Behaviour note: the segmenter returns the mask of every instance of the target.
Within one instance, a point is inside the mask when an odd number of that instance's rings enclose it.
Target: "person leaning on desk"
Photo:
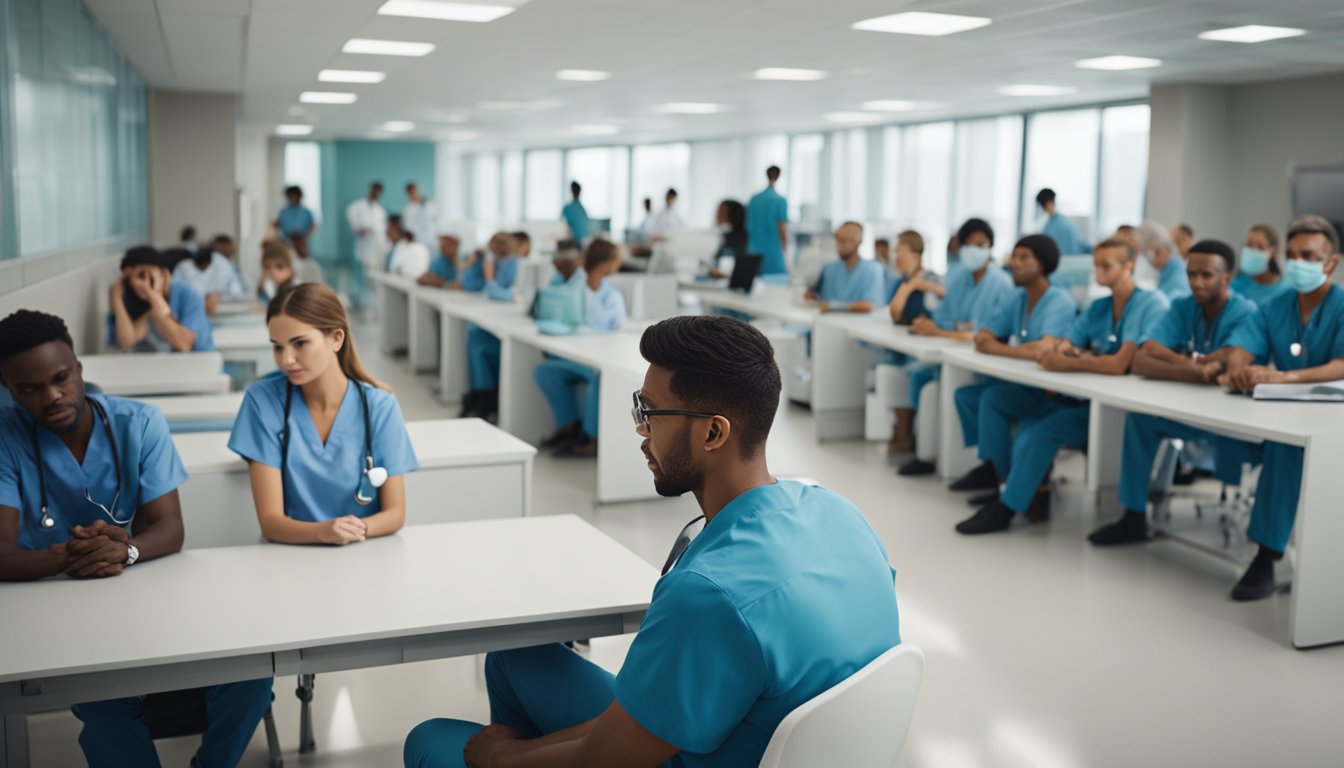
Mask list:
[[[199,291],[187,284],[172,279],[166,256],[152,246],[143,245],[134,247],[125,252],[121,261],[121,277],[111,285],[107,333],[107,342],[123,352],[168,352],[211,351],[215,349],[211,325],[207,316],[204,297]]]
[[[80,579],[117,577],[141,563],[180,551],[184,533],[177,488],[188,479],[162,415],[153,405],[87,392],[71,338],[61,317],[21,309],[0,322],[0,377],[15,403],[0,410],[0,581],[23,581],[63,575]],[[143,718],[143,696],[75,704],[71,710],[84,723],[78,740],[90,767],[158,766],[158,757]],[[206,700],[209,724],[192,765],[233,766],[238,762],[271,701],[271,678],[208,687]]]

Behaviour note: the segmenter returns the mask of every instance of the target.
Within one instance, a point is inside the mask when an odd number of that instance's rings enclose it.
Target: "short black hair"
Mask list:
[[[890,246],[890,241],[886,238],[877,238],[874,242],[874,247],[881,246]]]
[[[303,195],[302,189],[297,185],[291,185],[285,188],[284,193],[285,197],[292,196],[297,196],[301,198]]]
[[[192,225],[185,225],[180,231],[179,240],[183,242],[192,241],[196,239],[196,228]]]
[[[670,390],[690,408],[724,415],[739,433],[741,458],[749,458],[762,450],[773,423],[781,391],[781,378],[770,341],[758,330],[744,321],[725,316],[679,316],[664,320],[648,328],[640,340],[640,353],[649,363],[672,371]]]
[[[376,189],[381,192],[384,187],[382,181],[376,180],[371,183],[369,189],[371,190]]]
[[[162,252],[150,245],[139,245],[129,249],[124,253],[120,263],[120,269],[146,265],[167,268],[167,260]]]
[[[529,244],[531,243],[530,235],[525,231],[520,230],[511,233],[512,237],[522,242]]]
[[[214,236],[211,241],[211,245],[230,244],[234,243],[233,239],[230,235],[221,233]]]
[[[175,247],[163,251],[161,255],[162,260],[160,266],[171,272],[182,262],[193,258],[193,253],[184,248]]]
[[[990,224],[985,220],[978,218],[969,218],[959,229],[956,236],[960,244],[966,244],[970,237],[977,232],[983,232],[987,237],[991,247],[994,243],[994,231]]]
[[[73,350],[75,345],[63,319],[58,316],[31,310],[21,309],[0,320],[0,366],[16,355],[52,341],[63,341]]]
[[[669,188],[666,193],[664,197],[677,197],[679,192],[674,188]]]
[[[412,180],[407,182],[405,186],[405,190],[408,191],[413,188],[418,188],[417,183]]]
[[[576,181],[572,181],[570,185],[570,190],[573,196],[577,196],[581,194],[581,185]]]
[[[387,216],[387,224],[390,226],[396,226],[402,233],[406,237],[414,241],[414,236],[407,228],[404,223],[402,215],[398,214],[391,214]]]
[[[1060,261],[1060,253],[1058,247],[1053,238],[1043,234],[1033,234],[1022,238],[1015,247],[1023,247],[1031,251],[1040,264],[1045,275],[1050,275],[1058,268]]]
[[[772,165],[766,169],[767,180],[776,181],[779,177],[781,173],[781,169],[776,165]]]
[[[1229,273],[1236,270],[1236,255],[1231,246],[1224,242],[1213,239],[1206,239],[1197,242],[1189,248],[1189,253],[1199,253],[1219,256],[1225,263]]]
[[[744,205],[738,201],[733,199],[726,199],[720,203],[725,211],[726,217],[732,231],[737,232],[746,230],[746,209]]]
[[[1035,197],[1037,203],[1043,206],[1047,203],[1054,202],[1056,199],[1056,194],[1054,190],[1050,188],[1042,188]]]

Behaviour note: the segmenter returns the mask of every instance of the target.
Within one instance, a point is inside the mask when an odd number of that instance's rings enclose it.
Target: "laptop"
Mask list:
[[[759,254],[747,254],[736,259],[734,265],[728,285],[730,290],[746,293],[751,291],[754,281],[759,273],[763,262],[763,256]]]

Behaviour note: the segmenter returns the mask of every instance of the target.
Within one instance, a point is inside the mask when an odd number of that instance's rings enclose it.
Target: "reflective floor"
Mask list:
[[[1058,468],[1053,521],[975,540],[958,536],[951,526],[970,512],[961,495],[948,493],[936,479],[901,479],[878,445],[863,443],[816,444],[806,409],[783,406],[768,448],[772,469],[780,475],[811,477],[853,500],[868,516],[896,566],[903,639],[923,646],[928,662],[924,687],[901,765],[907,768],[1130,768],[1134,766],[1344,766],[1344,646],[1300,652],[1287,641],[1288,596],[1247,605],[1226,598],[1239,572],[1235,564],[1169,538],[1123,550],[1094,550],[1083,540],[1099,513],[1083,482],[1081,457],[1064,457]],[[300,764],[327,767],[399,765],[401,737],[420,720],[435,716],[485,718],[486,705],[478,658],[318,675],[316,709],[318,753]],[[536,464],[535,507],[537,514],[579,514],[651,562],[660,565],[680,527],[699,512],[691,498],[594,507],[594,464],[541,456]],[[430,378],[408,376],[400,362],[383,359],[366,327],[357,336],[368,368],[394,386],[408,420],[456,415],[434,399]],[[82,765],[74,739],[79,725],[67,712],[31,717],[34,766]],[[296,765],[298,707],[291,677],[276,680],[276,713],[288,765]],[[1218,487],[1205,484],[1185,493],[1173,504],[1178,519],[1192,525],[1195,497],[1213,501]],[[594,642],[593,658],[614,671],[620,665],[629,638]],[[164,765],[186,765],[195,743],[185,739],[160,742]],[[264,738],[258,735],[243,765],[265,766]],[[1114,515],[1113,495],[1106,495],[1100,515]],[[1206,521],[1203,533],[1217,540],[1216,527]],[[835,765],[844,765],[842,745]]]

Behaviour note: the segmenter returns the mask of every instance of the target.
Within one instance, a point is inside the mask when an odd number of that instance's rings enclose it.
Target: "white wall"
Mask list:
[[[269,157],[270,134],[263,128],[239,127],[236,136],[236,186],[238,194],[238,220],[236,264],[242,272],[245,284],[254,285],[260,274],[260,244],[275,213],[273,196],[278,198],[278,191],[272,191]]]
[[[0,293],[0,319],[19,309],[39,310],[63,317],[71,333],[77,353],[94,353],[100,351],[108,303],[108,289],[117,276],[120,257],[126,248],[143,239],[141,234],[120,239],[115,238],[72,249],[0,263],[0,286],[16,288]]]
[[[176,243],[180,228],[187,224],[194,224],[201,239],[217,233],[237,233],[235,193],[237,97],[233,95],[184,93],[150,90],[148,104],[148,147],[150,182],[150,234],[153,242],[161,246]]]

